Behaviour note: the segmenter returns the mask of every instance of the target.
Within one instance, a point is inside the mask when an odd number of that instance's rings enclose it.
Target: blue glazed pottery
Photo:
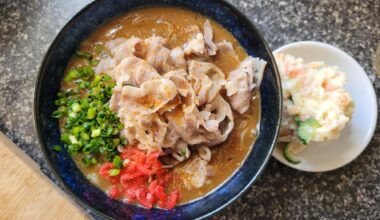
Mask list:
[[[281,115],[282,99],[279,75],[270,49],[259,32],[245,16],[228,3],[217,0],[100,0],[92,3],[83,9],[64,26],[51,45],[42,63],[37,80],[34,101],[34,113],[36,129],[42,152],[53,173],[62,183],[66,192],[76,201],[85,207],[91,209],[105,219],[181,219],[204,218],[210,216],[228,205],[249,188],[263,170],[271,155],[277,136]],[[74,162],[66,151],[56,152],[51,148],[55,145],[61,145],[58,120],[51,117],[52,113],[55,109],[54,101],[59,90],[62,77],[69,60],[82,41],[99,26],[117,16],[127,12],[135,8],[148,6],[170,6],[181,7],[198,12],[217,21],[225,28],[230,31],[245,49],[249,55],[262,58],[268,62],[260,90],[261,94],[261,114],[259,135],[251,151],[239,170],[235,173],[217,189],[199,199],[170,210],[155,209],[149,210],[108,198],[105,193],[90,183],[77,167]]]

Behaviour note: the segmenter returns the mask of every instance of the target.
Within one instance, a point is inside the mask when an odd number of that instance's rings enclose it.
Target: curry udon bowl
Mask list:
[[[212,0],[131,0],[127,1],[107,0],[100,0],[92,3],[83,9],[64,26],[51,45],[42,63],[36,84],[34,108],[35,125],[42,152],[52,172],[62,184],[65,190],[73,199],[84,207],[90,209],[105,219],[148,218],[160,218],[164,219],[179,218],[187,219],[192,218],[201,218],[209,216],[220,210],[232,202],[251,186],[263,170],[271,155],[277,136],[281,116],[282,100],[280,81],[279,75],[270,49],[259,32],[247,18],[232,6],[224,1]],[[181,204],[170,210],[155,208],[149,210],[135,205],[126,204],[121,201],[111,199],[101,190],[89,182],[76,165],[73,159],[65,150],[58,152],[53,150],[52,146],[61,145],[59,124],[57,120],[51,116],[56,107],[54,103],[65,70],[71,58],[80,44],[101,25],[114,18],[135,9],[150,6],[167,6],[180,7],[197,12],[216,21],[233,35],[249,55],[263,59],[268,62],[260,88],[261,100],[261,105],[258,136],[246,157],[239,168],[221,184],[210,192],[203,196],[187,203]]]

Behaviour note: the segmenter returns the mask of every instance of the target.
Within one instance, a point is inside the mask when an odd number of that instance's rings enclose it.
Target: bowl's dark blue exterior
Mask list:
[[[157,218],[162,219],[179,218],[184,219],[206,217],[221,209],[234,200],[251,185],[262,171],[270,157],[277,136],[281,115],[281,109],[282,105],[280,81],[276,66],[270,50],[260,34],[247,18],[226,2],[215,0],[100,0],[92,3],[82,10],[65,25],[50,47],[41,66],[37,81],[35,93],[34,108],[35,125],[42,151],[52,171],[64,185],[66,191],[72,198],[86,207],[90,208],[105,218],[125,219],[134,218],[132,219]],[[64,70],[75,50],[82,41],[101,24],[134,8],[153,5],[163,5],[184,7],[196,11],[217,21],[234,35],[250,55],[264,59],[268,62],[261,88],[262,101],[261,106],[261,123],[259,136],[246,160],[238,171],[221,187],[199,200],[177,207],[171,211],[156,209],[148,210],[109,199],[104,193],[89,182],[78,169],[68,154],[64,151],[58,153],[52,150],[52,146],[62,144],[59,139],[60,134],[57,120],[52,118],[51,114],[55,109],[53,102],[56,98],[55,94],[59,91],[60,83]]]

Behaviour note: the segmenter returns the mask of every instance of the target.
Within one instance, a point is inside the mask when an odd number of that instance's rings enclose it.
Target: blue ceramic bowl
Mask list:
[[[207,217],[217,212],[233,201],[251,186],[263,170],[271,155],[277,136],[281,115],[282,99],[279,75],[270,49],[259,32],[246,17],[232,6],[224,1],[214,0],[100,0],[92,3],[83,9],[68,22],[60,32],[51,45],[42,63],[37,80],[35,92],[34,109],[35,125],[42,151],[46,160],[55,176],[61,181],[67,193],[76,201],[85,207],[89,208],[107,219],[142,219],[149,218],[170,219],[179,218],[183,219]],[[90,183],[80,171],[66,151],[56,152],[51,148],[55,145],[63,145],[60,141],[60,133],[57,120],[50,116],[56,108],[53,103],[60,88],[60,83],[65,69],[71,56],[83,40],[100,25],[134,8],[153,5],[164,6],[162,5],[183,7],[200,13],[217,21],[225,28],[230,31],[250,55],[264,59],[268,62],[261,88],[261,118],[259,135],[251,151],[239,170],[218,188],[200,199],[177,207],[172,210],[153,209],[149,210],[132,205],[127,205],[121,202],[108,198],[106,194]]]

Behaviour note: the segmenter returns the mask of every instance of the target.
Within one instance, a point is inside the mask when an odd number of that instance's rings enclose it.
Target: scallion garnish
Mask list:
[[[93,59],[92,58],[92,54],[88,52],[79,50],[75,52],[76,56],[79,58],[83,58],[89,60]]]
[[[122,162],[122,160],[120,156],[115,156],[113,160],[113,165],[117,168],[121,168]]]
[[[110,169],[109,171],[109,175],[112,176],[116,176],[120,174],[120,169]]]
[[[123,127],[116,114],[109,109],[109,101],[112,95],[112,90],[115,85],[115,83],[109,75],[96,75],[92,66],[97,65],[99,61],[94,59],[92,55],[85,51],[77,51],[76,55],[81,58],[87,59],[90,64],[70,69],[64,77],[64,82],[67,83],[69,88],[64,91],[57,93],[57,100],[53,103],[58,106],[56,111],[52,112],[52,117],[57,118],[62,118],[64,124],[61,139],[69,153],[74,155],[78,153],[84,154],[82,161],[87,167],[98,163],[98,159],[103,159],[114,162],[116,167],[120,167],[122,163],[121,159],[118,155],[117,147],[121,144],[126,144],[125,140],[120,138],[120,132]],[[118,172],[116,168],[113,173],[114,175]]]
[[[53,150],[59,152],[61,151],[61,147],[57,145],[56,145],[52,147]]]

